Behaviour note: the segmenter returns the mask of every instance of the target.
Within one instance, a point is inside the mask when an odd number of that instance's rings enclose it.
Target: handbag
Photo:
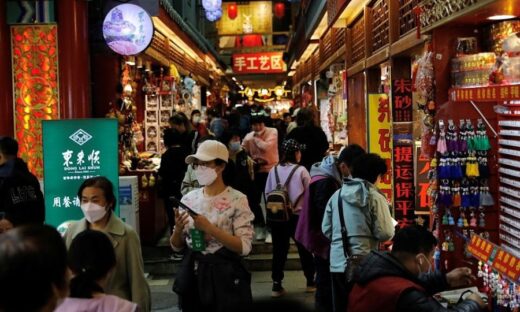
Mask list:
[[[348,234],[344,218],[343,207],[343,202],[341,198],[341,189],[338,196],[338,206],[340,219],[341,229],[341,235],[344,254],[346,261],[345,277],[347,285],[353,281],[355,270],[363,260],[364,256],[360,255],[352,255],[350,251],[349,252]]]

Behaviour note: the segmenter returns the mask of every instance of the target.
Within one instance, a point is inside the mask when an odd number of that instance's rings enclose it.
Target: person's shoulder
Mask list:
[[[100,298],[100,300],[103,308],[102,311],[113,311],[132,312],[137,310],[137,304],[119,297],[112,295],[105,295]]]
[[[230,186],[228,186],[227,193],[228,191],[227,197],[228,195],[230,199],[235,200],[240,200],[244,198],[247,198],[247,196],[238,190]]]

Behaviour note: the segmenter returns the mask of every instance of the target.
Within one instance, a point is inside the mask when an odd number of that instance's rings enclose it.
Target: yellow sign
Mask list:
[[[222,3],[222,10],[223,13],[221,19],[216,24],[219,36],[227,35],[258,34],[272,33],[272,17],[273,19],[272,5],[272,1],[256,1],[254,2],[249,2],[245,4],[235,3]],[[231,5],[236,5],[237,9],[237,13],[235,19],[231,19],[228,13],[228,7]]]
[[[387,174],[383,177],[378,185],[378,187],[386,196],[389,202],[391,203],[393,194],[392,185],[392,146],[391,123],[391,109],[389,99],[386,94],[368,94],[368,129],[369,127],[368,138],[369,152],[380,155],[386,161],[388,169]]]

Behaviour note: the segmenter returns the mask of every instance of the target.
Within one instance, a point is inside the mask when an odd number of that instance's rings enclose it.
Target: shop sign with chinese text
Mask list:
[[[504,101],[514,100],[520,98],[520,85],[505,85],[503,86],[475,87],[476,88],[458,88],[450,89],[450,100],[455,102],[460,101],[471,101],[469,100],[480,102],[485,101],[489,102]]]
[[[407,144],[394,146],[393,152],[394,168],[394,202],[395,218],[401,226],[412,225],[415,218],[414,183],[413,148],[412,142]]]
[[[491,264],[492,268],[511,280],[515,282],[520,282],[520,259],[496,245],[475,234],[473,234],[466,250],[476,258],[481,261]]]
[[[233,54],[232,59],[232,64],[233,70],[235,74],[243,74],[282,73],[286,71],[287,67],[285,63],[282,58],[282,52],[265,52],[261,53],[247,53]]]
[[[80,206],[80,198],[76,195],[82,182],[89,178],[97,176],[105,176],[113,183],[115,195],[118,199],[118,123],[116,119],[78,119],[74,120],[42,121],[43,136],[44,182],[44,191],[46,211],[46,224],[57,226],[66,221],[82,219],[83,215]],[[120,213],[116,205],[116,214]]]
[[[388,168],[387,174],[383,177],[378,185],[379,189],[384,193],[390,203],[392,203],[393,194],[392,185],[392,147],[391,124],[390,116],[391,112],[389,100],[387,94],[368,94],[368,101],[368,134],[369,152],[378,154],[386,161]]]
[[[428,215],[430,214],[431,198],[428,194],[428,190],[430,185],[428,174],[430,169],[430,160],[424,156],[421,152],[421,148],[418,144],[415,149],[415,155],[414,153],[416,167],[415,172],[415,189],[417,193],[417,196],[415,196],[415,214],[419,215],[423,214]]]
[[[392,114],[393,122],[412,122],[412,114],[413,110],[412,99],[412,81],[409,79],[399,79],[393,81],[393,91],[392,95],[393,99],[392,106]]]

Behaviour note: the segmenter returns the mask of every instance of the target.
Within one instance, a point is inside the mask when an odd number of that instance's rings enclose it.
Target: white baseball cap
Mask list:
[[[229,158],[229,154],[228,150],[225,145],[215,140],[207,140],[200,144],[197,150],[196,154],[190,155],[186,157],[185,162],[188,164],[192,164],[196,160],[205,161],[211,161],[217,159],[221,159],[227,163]]]

